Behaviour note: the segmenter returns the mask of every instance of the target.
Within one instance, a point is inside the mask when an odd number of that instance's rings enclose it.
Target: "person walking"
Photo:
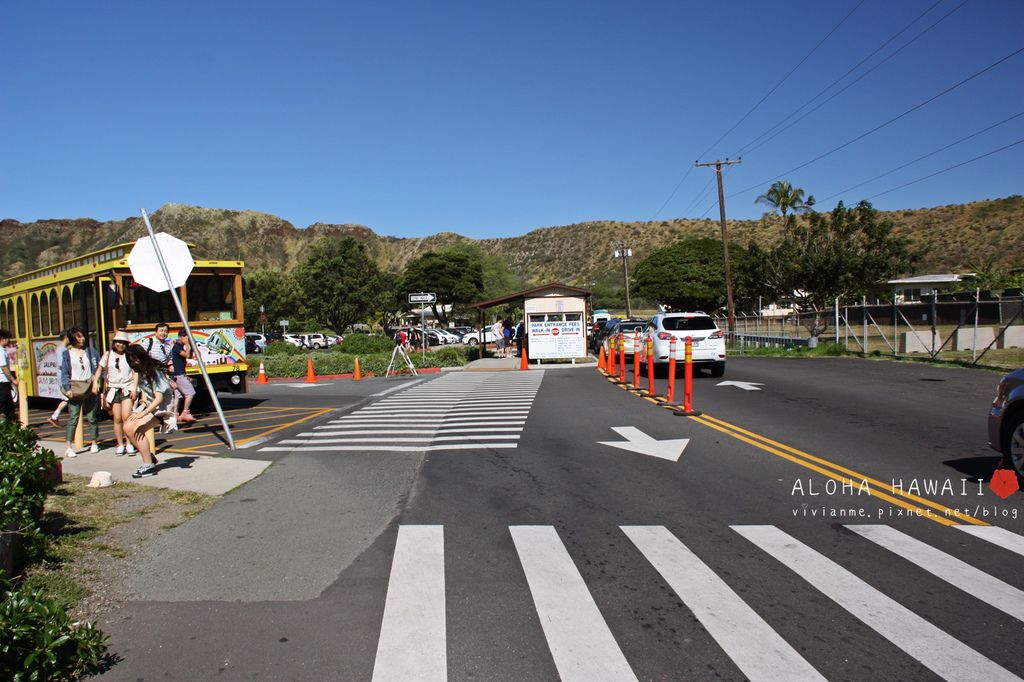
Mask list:
[[[128,364],[125,354],[130,342],[129,336],[122,330],[115,334],[111,344],[111,349],[100,359],[98,367],[93,377],[93,392],[100,396],[100,405],[102,409],[111,411],[114,435],[117,444],[115,452],[115,456],[134,455],[136,450],[132,443],[124,437],[124,425],[131,413],[135,398],[134,387],[136,380],[135,374]],[[106,377],[106,390],[101,393],[101,380]]]
[[[521,320],[518,325],[515,332],[515,338],[517,349],[516,356],[521,358],[523,355],[524,342],[526,333],[525,328],[525,320]]]
[[[196,394],[195,388],[186,374],[187,360],[193,357],[194,353],[189,342],[188,333],[183,329],[178,332],[178,340],[172,345],[171,356],[173,371],[172,375],[176,395],[174,401],[174,410],[177,410],[178,395],[183,399],[183,409],[177,417],[179,422],[186,423],[197,421],[190,411],[190,406]]]
[[[56,351],[56,366],[59,368],[62,364],[63,358],[66,354],[68,350],[68,334],[66,330],[62,330],[59,335]],[[56,428],[60,427],[59,419],[62,412],[68,405],[67,399],[62,399],[58,406],[48,419],[49,423]]]
[[[9,359],[6,348],[12,339],[12,332],[0,328],[0,418],[6,421],[13,420],[15,409],[16,381],[12,373]]]
[[[504,340],[504,357],[511,357],[512,349],[512,343],[513,321],[506,318],[503,322],[503,327],[502,332]]]
[[[491,329],[495,344],[496,352],[496,357],[500,358],[504,356],[504,346],[503,321],[499,317],[493,325]]]
[[[128,364],[137,376],[138,403],[132,413],[125,422],[125,434],[138,450],[143,462],[132,476],[137,479],[156,475],[159,462],[148,443],[147,434],[150,430],[158,429],[165,433],[176,429],[176,418],[173,410],[175,401],[174,394],[163,365],[152,357],[145,349],[137,345],[132,345],[125,351]]]
[[[89,426],[90,453],[98,452],[97,396],[93,392],[93,377],[99,366],[99,356],[95,349],[88,346],[83,330],[78,326],[68,329],[69,346],[67,354],[63,356],[59,376],[61,391],[68,399],[68,422],[66,428],[66,446],[65,457],[72,458],[77,456],[73,443],[75,432],[79,418],[83,415]]]

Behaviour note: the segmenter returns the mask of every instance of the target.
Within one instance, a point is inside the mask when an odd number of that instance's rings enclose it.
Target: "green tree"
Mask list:
[[[401,316],[402,312],[408,309],[407,294],[401,290],[401,275],[391,272],[382,272],[378,281],[377,293],[373,307],[373,316],[380,326],[385,329],[396,326]]]
[[[636,295],[665,305],[676,311],[703,310],[707,312],[718,309],[726,302],[723,249],[720,240],[705,238],[691,238],[655,251],[644,260],[637,264],[633,272],[632,290]],[[734,292],[737,298],[743,297],[748,288],[746,280],[748,254],[746,249],[736,244],[730,244],[730,256],[733,275]]]
[[[350,325],[367,317],[374,308],[380,284],[380,269],[368,254],[365,244],[350,236],[337,239],[326,238],[317,242],[311,247],[309,255],[296,271],[295,279],[304,295],[307,307],[315,320],[340,334]]]
[[[846,208],[841,201],[830,214],[811,213],[805,222],[788,221],[785,225],[781,241],[770,250],[751,244],[749,272],[756,276],[752,286],[766,294],[793,299],[804,309],[815,312],[814,320],[806,324],[813,337],[823,333],[836,298],[855,297],[866,293],[870,286],[909,270],[918,257],[908,249],[907,241],[892,235],[893,223],[880,220],[877,212],[870,203],[863,201],[852,208]]]
[[[402,277],[401,286],[403,294],[419,292],[436,292],[436,301],[430,305],[435,318],[441,325],[448,325],[448,316],[443,306],[454,306],[465,305],[481,300],[483,289],[483,268],[480,260],[472,255],[462,245],[434,251],[427,252],[410,261]]]
[[[785,220],[788,212],[801,213],[811,211],[815,201],[813,196],[808,196],[805,202],[805,191],[801,188],[794,188],[788,181],[776,181],[765,194],[759,196],[755,199],[755,203],[763,203],[771,206],[773,213],[777,211]]]
[[[293,276],[273,270],[259,270],[245,276],[246,290],[244,301],[244,325],[247,330],[258,330],[262,328],[260,321],[260,305],[264,307],[267,321],[266,326],[269,330],[275,328],[281,319],[288,319],[291,323],[305,317],[303,297]]]

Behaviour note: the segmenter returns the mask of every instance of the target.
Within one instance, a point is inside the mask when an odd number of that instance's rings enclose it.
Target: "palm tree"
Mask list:
[[[801,188],[794,188],[788,181],[776,181],[765,194],[756,198],[755,203],[764,203],[773,207],[773,213],[777,211],[785,218],[788,212],[799,213],[810,211],[815,203],[813,195],[804,199],[805,191]]]

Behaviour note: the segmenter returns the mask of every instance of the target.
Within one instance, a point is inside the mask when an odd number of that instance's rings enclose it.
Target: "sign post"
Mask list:
[[[149,235],[148,241],[145,237],[138,239],[127,259],[135,281],[157,292],[169,291],[189,339],[191,348],[196,349],[195,356],[207,389],[214,404],[221,424],[225,432],[231,451],[236,449],[235,443],[218,398],[211,381],[203,359],[185,315],[176,289],[185,283],[194,266],[187,244],[167,233],[155,234],[145,209],[140,210]],[[154,259],[158,264],[163,276],[162,280],[152,277],[151,265]],[[168,258],[165,258],[162,246],[168,249]]]
[[[421,304],[421,335],[422,357],[425,364],[425,355],[427,343],[427,339],[425,335],[425,308],[423,304],[430,304],[436,301],[436,293],[420,292],[409,294],[408,298],[410,303],[417,303]]]

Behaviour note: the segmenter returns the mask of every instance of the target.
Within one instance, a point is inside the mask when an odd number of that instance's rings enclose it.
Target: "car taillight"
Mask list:
[[[673,338],[673,335],[669,333],[665,332],[659,332],[656,337],[660,340],[669,340]]]
[[[996,399],[993,402],[993,408],[1002,409],[1005,404],[1006,394],[1006,382],[1003,378],[998,385]]]
[[[724,336],[722,331],[721,330],[717,330],[708,336],[709,339],[720,339]]]

